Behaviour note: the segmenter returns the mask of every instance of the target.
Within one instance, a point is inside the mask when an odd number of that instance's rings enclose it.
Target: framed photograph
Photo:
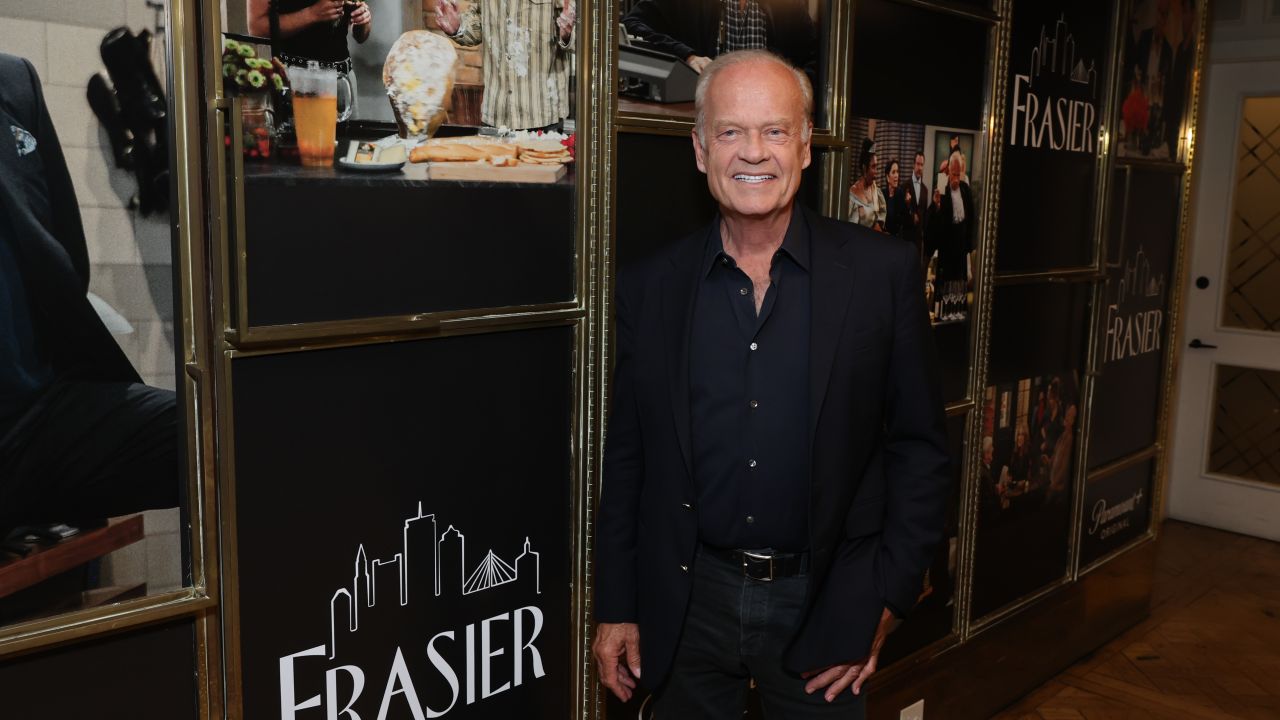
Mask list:
[[[1185,156],[1186,120],[1196,59],[1197,43],[1204,4],[1193,0],[1133,0],[1123,21],[1124,45],[1118,92],[1119,118],[1116,145],[1117,157],[1181,163]]]
[[[642,120],[688,122],[694,120],[694,92],[700,73],[716,57],[739,49],[766,49],[784,58],[807,75],[814,90],[814,125],[820,129],[829,128],[828,98],[823,89],[831,85],[829,61],[832,28],[830,0],[747,0],[742,4],[713,0],[621,0],[618,58],[620,88],[618,105],[619,113]]]

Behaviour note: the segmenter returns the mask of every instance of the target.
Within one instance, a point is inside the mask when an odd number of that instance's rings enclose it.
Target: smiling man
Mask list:
[[[918,261],[913,246],[858,226],[822,218],[794,203],[803,170],[810,164],[812,91],[804,74],[767,51],[741,51],[718,57],[703,73],[697,89],[694,152],[720,210],[715,220],[669,252],[620,275],[617,298],[617,351],[596,538],[596,633],[593,649],[601,682],[625,702],[641,681],[655,693],[655,718],[741,718],[749,680],[755,679],[766,716],[790,718],[863,717],[862,690],[889,631],[915,604],[941,528],[949,486],[942,407]]]

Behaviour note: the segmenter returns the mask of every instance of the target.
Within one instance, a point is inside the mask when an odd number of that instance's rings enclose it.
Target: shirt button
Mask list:
[[[758,464],[756,460],[751,458],[748,462],[748,466],[751,468],[755,468]]]
[[[729,266],[730,262],[729,258],[725,257],[721,257],[721,264],[724,266]]]
[[[754,342],[753,342],[749,345],[750,350],[754,351],[758,349],[758,343]]]
[[[748,295],[749,291],[749,289],[745,287],[739,289],[739,291],[740,295],[744,296]]]
[[[749,407],[753,409],[757,408],[759,404],[757,400],[751,400],[749,403]]]
[[[682,503],[682,507],[687,510],[692,510],[692,505],[689,503]]]
[[[752,524],[755,520],[754,516],[748,515],[745,519],[748,524]]]
[[[688,573],[688,566],[684,565],[680,565],[680,569],[684,572]]]

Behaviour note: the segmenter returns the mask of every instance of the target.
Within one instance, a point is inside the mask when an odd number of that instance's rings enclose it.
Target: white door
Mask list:
[[[1167,508],[1170,517],[1255,536],[1280,540],[1280,62],[1219,63],[1208,66],[1203,122],[1196,140],[1194,207],[1188,287],[1184,288],[1184,329]]]

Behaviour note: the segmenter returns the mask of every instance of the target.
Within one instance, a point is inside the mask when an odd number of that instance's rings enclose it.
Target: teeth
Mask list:
[[[739,174],[734,176],[734,179],[750,183],[760,183],[773,178],[773,175],[753,175]]]

